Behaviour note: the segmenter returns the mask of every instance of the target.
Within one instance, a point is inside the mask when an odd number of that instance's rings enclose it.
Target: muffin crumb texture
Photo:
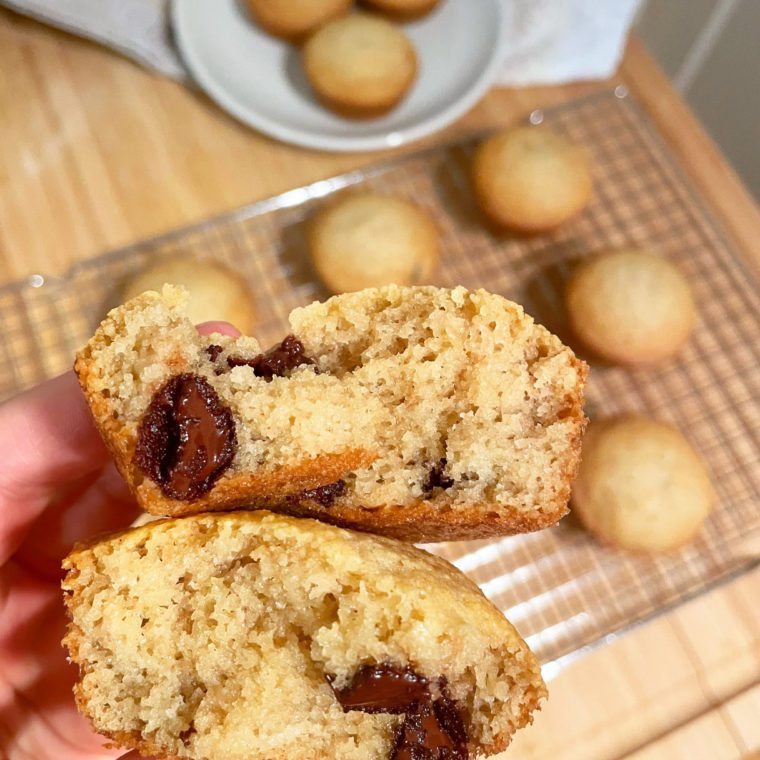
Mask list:
[[[75,692],[80,710],[90,718],[95,729],[122,746],[151,754],[203,760],[310,759],[321,757],[388,760],[433,713],[454,746],[466,747],[472,759],[504,750],[515,730],[526,724],[545,691],[537,661],[511,625],[461,573],[444,561],[403,543],[264,512],[236,512],[154,522],[73,552],[65,563],[64,595],[72,619],[65,643],[81,674]],[[389,710],[368,682],[379,675],[393,694]],[[365,711],[367,691],[381,710]]]
[[[157,514],[176,514],[251,505],[296,512],[416,540],[502,534],[533,529],[555,522],[565,513],[571,481],[577,467],[583,426],[582,391],[586,368],[566,346],[525,314],[520,306],[484,291],[390,286],[341,295],[291,312],[291,330],[302,348],[280,374],[261,375],[262,351],[255,339],[198,335],[184,314],[184,293],[168,286],[162,294],[146,293],[111,313],[78,358],[77,370],[98,424],[143,507]],[[185,502],[172,500],[133,462],[139,427],[152,399],[168,381],[182,373],[194,374],[208,384],[235,419],[236,450],[229,466],[203,498]],[[340,482],[328,507],[295,495]]]

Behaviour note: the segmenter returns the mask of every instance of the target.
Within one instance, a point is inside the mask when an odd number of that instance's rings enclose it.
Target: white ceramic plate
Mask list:
[[[172,8],[175,36],[184,59],[200,86],[221,106],[243,122],[275,138],[298,145],[334,151],[361,151],[385,149],[410,142],[445,127],[476,103],[493,80],[500,58],[501,0],[443,0],[434,11],[418,21],[403,25],[417,48],[420,64],[419,76],[405,101],[384,117],[367,121],[344,120],[323,108],[312,95],[301,66],[298,49],[263,32],[248,17],[238,0],[174,0]]]

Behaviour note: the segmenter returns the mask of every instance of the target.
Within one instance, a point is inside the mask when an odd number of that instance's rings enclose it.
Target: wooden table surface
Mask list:
[[[0,10],[0,283],[37,272],[56,275],[75,261],[347,169],[378,161],[380,154],[333,155],[283,145],[240,126],[200,94],[149,73],[105,50]],[[532,727],[520,733],[507,755],[512,760],[582,760],[678,758],[719,760],[750,757],[760,745],[760,572],[755,572],[643,626],[568,666],[550,682],[550,698]],[[638,42],[631,42],[616,81],[626,83],[645,106],[746,259],[760,274],[760,212],[722,156]],[[597,83],[558,87],[492,90],[467,116],[428,143],[459,132],[509,123],[532,111],[611,84]]]

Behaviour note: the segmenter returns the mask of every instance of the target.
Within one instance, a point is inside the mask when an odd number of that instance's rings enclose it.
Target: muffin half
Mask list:
[[[528,723],[545,691],[536,660],[512,626],[469,580],[447,562],[400,542],[264,512],[239,512],[158,521],[76,550],[66,559],[63,587],[71,621],[65,643],[81,674],[75,692],[78,706],[98,731],[121,746],[160,756],[236,760],[386,759],[483,757],[505,749],[514,731]]]
[[[177,515],[252,506],[317,517],[336,524],[418,541],[470,538],[535,530],[557,522],[564,515],[578,461],[583,427],[582,390],[587,368],[560,341],[526,315],[520,306],[485,291],[389,286],[346,294],[296,310],[290,316],[291,335],[265,353],[253,338],[201,337],[185,315],[185,292],[167,286],[161,295],[149,292],[112,311],[77,359],[76,369],[98,426],[142,508],[157,515]]]

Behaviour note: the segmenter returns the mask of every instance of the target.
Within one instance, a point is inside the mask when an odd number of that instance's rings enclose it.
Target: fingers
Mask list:
[[[138,515],[140,511],[126,484],[113,463],[109,462],[102,470],[71,485],[54,500],[29,529],[24,540],[14,555],[14,560],[40,577],[56,581],[61,576],[61,559],[70,552],[75,543],[88,539],[95,535],[126,529]]]
[[[76,668],[68,665],[60,643],[66,626],[66,622],[59,585],[40,581],[11,562],[0,570],[0,596],[3,606],[0,618],[0,757],[41,760],[103,760],[119,756],[119,752],[105,749],[106,740],[94,734],[86,719],[78,714],[72,696],[72,686],[76,677]]]
[[[239,337],[241,334],[237,328],[228,322],[220,321],[207,321],[196,326],[197,331],[202,335],[209,335],[215,333],[220,333],[232,337]]]
[[[0,407],[0,461],[3,465],[0,471],[0,487],[2,493],[24,498],[44,493],[50,488],[75,479],[99,468],[108,458],[108,454],[92,419],[91,415],[73,372],[69,372],[42,384],[16,397]]]
[[[116,475],[112,481],[115,492],[82,489],[79,484],[89,476],[93,479],[109,460],[109,455],[93,422],[91,415],[73,372],[69,372],[23,393],[0,407],[0,565],[18,549],[32,523],[53,503],[67,509],[56,509],[50,519],[59,522],[59,549],[82,537],[78,532],[92,533],[97,529],[112,529],[126,526],[133,516],[131,508]],[[241,333],[228,322],[212,321],[197,326],[202,335],[218,333],[237,338]],[[97,517],[97,510],[110,508],[106,496],[122,511],[102,520]],[[71,519],[67,519],[68,508],[74,509]]]
[[[15,551],[29,525],[40,515],[61,487],[97,471],[108,461],[108,453],[92,420],[90,412],[72,371],[33,388],[0,406],[0,565]]]

